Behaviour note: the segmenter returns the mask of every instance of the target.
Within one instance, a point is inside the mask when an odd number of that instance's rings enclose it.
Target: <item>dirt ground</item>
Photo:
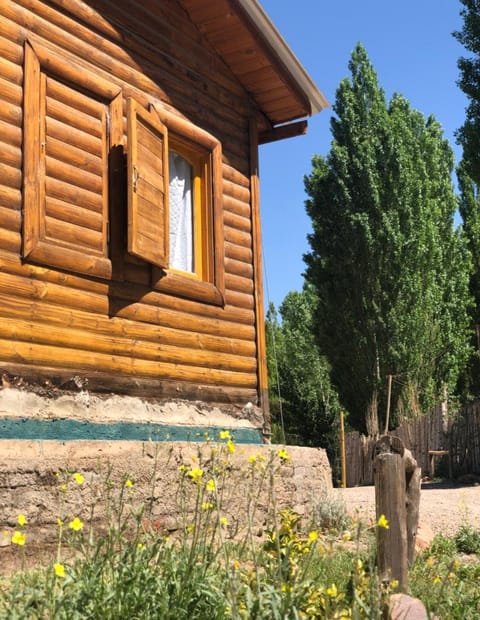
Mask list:
[[[426,532],[430,530],[434,534],[441,533],[448,536],[454,535],[462,524],[468,524],[480,530],[480,484],[472,485],[464,485],[430,482],[422,483],[420,503],[419,534],[421,535],[422,529]],[[334,489],[334,493],[344,500],[349,514],[354,514],[357,510],[360,517],[375,519],[375,490],[373,486],[342,489]]]

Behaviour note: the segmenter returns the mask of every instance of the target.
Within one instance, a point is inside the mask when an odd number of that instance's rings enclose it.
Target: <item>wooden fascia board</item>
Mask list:
[[[270,130],[259,133],[259,144],[264,144],[297,136],[306,134],[308,125],[307,120],[304,120],[293,123],[289,123],[275,127]]]

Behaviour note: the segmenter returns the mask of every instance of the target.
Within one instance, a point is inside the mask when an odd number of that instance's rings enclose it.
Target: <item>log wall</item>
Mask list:
[[[133,381],[144,381],[145,394],[191,398],[203,394],[207,400],[241,406],[259,401],[258,372],[255,270],[252,207],[250,156],[250,120],[253,114],[248,97],[219,58],[210,49],[176,1],[117,2],[106,0],[2,0],[0,7],[0,365],[6,371],[22,372],[36,377],[66,376],[72,372],[98,379],[104,389],[128,392]],[[89,205],[89,196],[103,190],[96,174],[105,163],[94,156],[101,146],[82,143],[81,131],[89,124],[98,125],[100,121],[79,112],[67,131],[78,133],[75,143],[65,146],[69,139],[61,125],[63,116],[71,119],[79,102],[71,99],[73,90],[49,83],[50,141],[46,173],[63,193],[63,198],[48,199],[48,234],[60,239],[67,249],[78,241],[80,248],[93,249],[111,262],[99,274],[87,275],[75,270],[75,254],[64,268],[44,250],[45,261],[22,259],[25,241],[22,237],[22,200],[24,68],[26,41],[53,51],[65,75],[75,66],[99,81],[95,88],[121,90],[123,103],[117,140],[126,148],[126,99],[131,96],[146,107],[151,103],[165,107],[215,136],[222,143],[222,175],[224,247],[215,249],[224,253],[225,286],[223,307],[156,291],[151,284],[151,266],[126,253],[126,198],[119,187],[111,188],[110,199],[118,200],[111,222],[110,245],[104,249],[105,229],[101,207]],[[74,186],[84,192],[81,211],[70,212],[68,192]],[[94,112],[102,120],[103,109]]]

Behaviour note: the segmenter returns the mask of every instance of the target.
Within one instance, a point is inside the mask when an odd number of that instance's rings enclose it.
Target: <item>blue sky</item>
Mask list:
[[[260,0],[263,7],[292,50],[330,103],[334,103],[336,90],[341,80],[349,75],[348,66],[352,50],[359,41],[363,44],[378,75],[379,83],[384,89],[389,100],[395,91],[406,97],[413,107],[427,116],[433,114],[442,126],[458,161],[462,152],[455,142],[454,133],[464,122],[467,100],[456,84],[458,77],[457,59],[468,52],[450,35],[455,30],[461,30],[463,22],[460,16],[461,5],[458,0],[330,0],[297,0],[291,3],[284,0]],[[265,278],[264,282],[266,302],[271,301],[278,307],[288,292],[302,289],[304,264],[302,257],[309,248],[306,237],[310,230],[310,221],[305,212],[304,201],[303,176],[311,172],[311,158],[314,153],[325,155],[329,152],[331,140],[330,121],[332,110],[327,109],[309,119],[308,135],[264,145],[260,149],[260,178]]]

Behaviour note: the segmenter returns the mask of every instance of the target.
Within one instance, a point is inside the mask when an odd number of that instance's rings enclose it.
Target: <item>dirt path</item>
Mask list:
[[[422,484],[420,504],[420,517],[419,521],[420,531],[422,528],[432,530],[434,534],[441,533],[447,535],[454,535],[462,524],[469,524],[480,530],[480,485],[472,486],[461,486],[442,483]],[[373,486],[333,490],[335,494],[344,500],[349,513],[353,514],[358,510],[359,516],[369,519],[375,519],[375,491]]]

